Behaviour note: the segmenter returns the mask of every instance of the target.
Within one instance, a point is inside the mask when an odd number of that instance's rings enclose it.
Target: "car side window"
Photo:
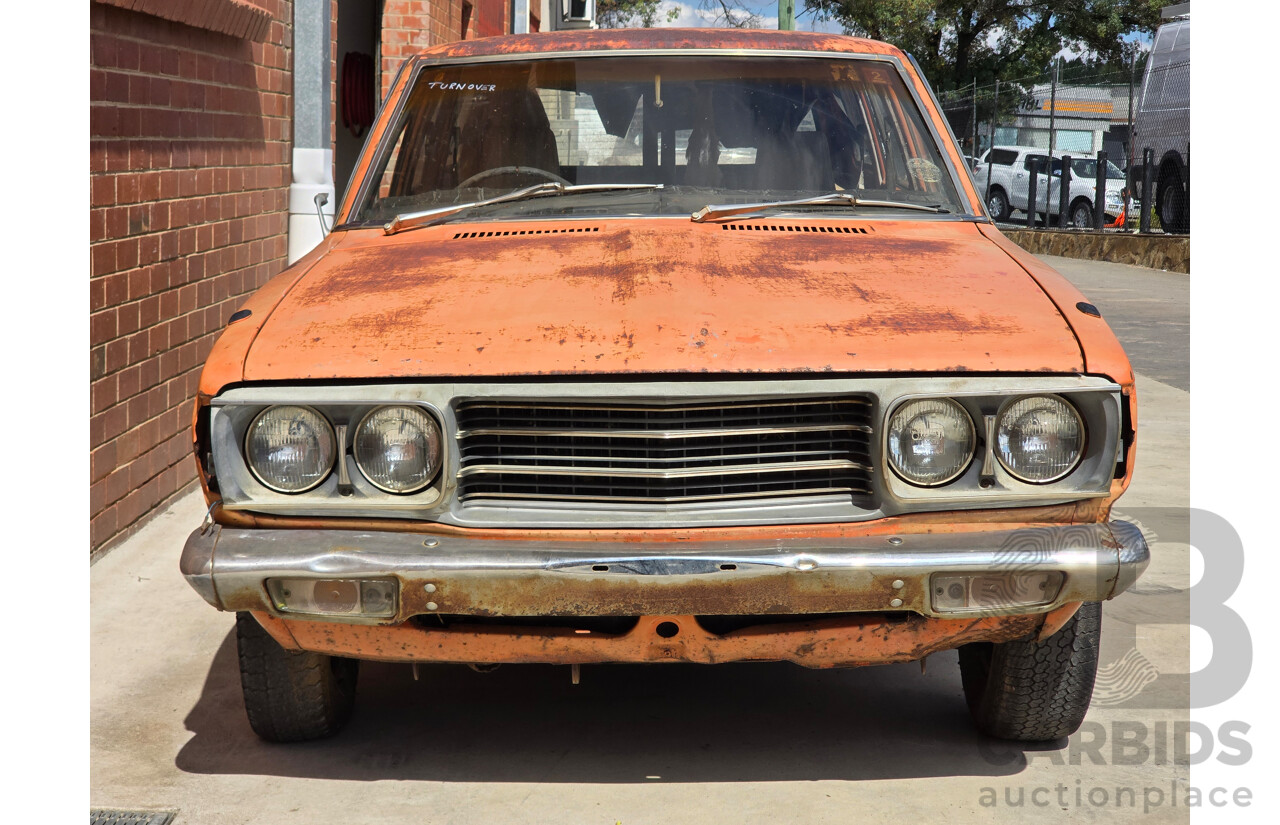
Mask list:
[[[996,149],[991,149],[988,154],[988,162],[994,165],[1012,166],[1015,161],[1017,156],[1016,151]]]

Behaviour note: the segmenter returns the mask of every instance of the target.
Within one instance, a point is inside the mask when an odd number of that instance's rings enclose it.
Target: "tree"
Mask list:
[[[602,28],[652,27],[659,19],[661,0],[597,0],[596,7],[597,24]],[[679,9],[668,9],[664,16],[668,22],[675,20],[679,15]]]
[[[662,17],[668,22],[673,22],[679,17],[680,11],[677,7],[669,8],[664,14],[660,8],[663,0],[597,0],[596,21],[600,28],[618,28],[651,27]],[[759,28],[761,17],[747,8],[743,0],[698,0],[697,9],[709,13],[704,22],[698,25],[742,28]]]
[[[1044,75],[1052,58],[1065,48],[1091,55],[1095,60],[1126,62],[1137,46],[1122,39],[1127,34],[1153,30],[1160,23],[1160,9],[1166,0],[1077,0],[1065,3],[1052,0],[807,0],[807,5],[819,18],[836,20],[849,33],[889,42],[914,55],[932,85],[940,93],[968,85],[976,78],[978,86]]]

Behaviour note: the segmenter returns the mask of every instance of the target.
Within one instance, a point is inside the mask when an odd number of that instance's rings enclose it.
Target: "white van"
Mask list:
[[[1134,124],[1133,157],[1131,167],[1135,191],[1140,192],[1143,180],[1143,149],[1153,149],[1152,181],[1155,185],[1155,207],[1162,226],[1168,232],[1185,233],[1189,231],[1189,83],[1190,19],[1181,19],[1159,26],[1145,70]]]

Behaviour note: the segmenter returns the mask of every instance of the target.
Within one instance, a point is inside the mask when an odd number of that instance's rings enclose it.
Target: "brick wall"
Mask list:
[[[265,10],[271,19],[240,27],[258,40],[205,28],[196,15],[179,22],[124,8],[136,0],[91,3],[90,285],[91,449],[91,549],[98,549],[127,533],[138,521],[194,480],[189,427],[197,374],[219,330],[244,297],[284,268],[291,153],[291,0],[256,0],[246,13],[247,0],[209,0],[198,7],[208,11],[210,27],[234,14],[248,19]]]
[[[381,97],[385,97],[403,61],[426,47],[460,39],[463,0],[386,0],[383,13],[381,48]]]

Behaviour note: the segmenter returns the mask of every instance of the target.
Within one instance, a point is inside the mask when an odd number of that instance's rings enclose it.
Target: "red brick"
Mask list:
[[[105,242],[91,246],[91,276],[105,275],[117,270],[115,243]]]

